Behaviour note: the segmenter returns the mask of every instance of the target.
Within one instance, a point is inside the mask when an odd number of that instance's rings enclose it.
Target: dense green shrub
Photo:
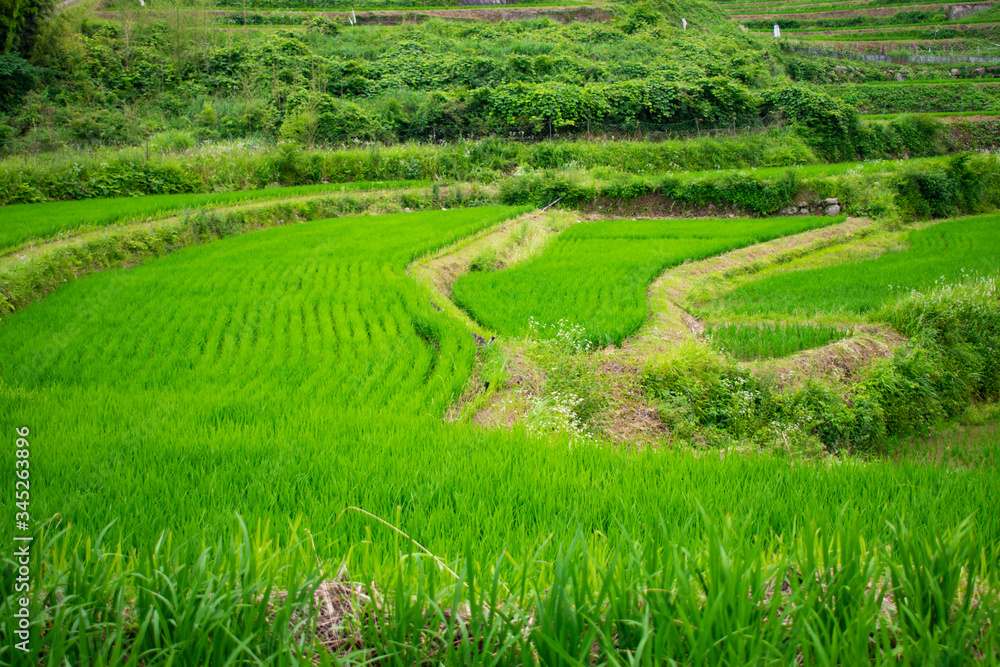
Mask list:
[[[819,91],[799,86],[785,86],[763,92],[762,112],[767,113],[781,112],[794,121],[804,138],[831,161],[844,161],[853,159],[855,155],[854,140],[859,130],[859,121],[853,109],[846,104]]]
[[[865,159],[880,159],[890,156],[907,157],[922,157],[936,155],[946,152],[944,145],[945,133],[941,123],[932,118],[918,115],[904,115],[893,119],[887,123],[868,123],[862,124],[857,134],[856,144],[859,156]]]
[[[15,54],[0,52],[0,112],[9,113],[19,106],[25,95],[40,84],[41,69],[33,66],[21,57]]]
[[[969,277],[960,284],[938,286],[926,294],[913,292],[885,308],[877,316],[911,338],[911,342],[892,357],[872,364],[858,381],[844,388],[811,381],[794,390],[781,390],[711,353],[705,345],[688,345],[676,353],[652,360],[645,370],[646,389],[659,398],[661,418],[682,435],[706,434],[710,438],[756,439],[773,444],[776,436],[787,441],[790,436],[815,438],[827,448],[869,453],[887,444],[889,437],[926,433],[938,422],[961,414],[974,401],[995,401],[1000,395],[1000,292],[996,277]]]
[[[958,213],[976,213],[991,210],[1000,204],[1000,170],[996,161],[988,157],[960,154],[951,159],[945,166],[931,169],[915,168],[901,170],[897,176],[897,203],[906,218],[919,219],[946,217]]]
[[[791,203],[799,190],[799,183],[797,175],[794,170],[788,170],[775,179],[763,179],[751,174],[741,173],[732,173],[719,177],[709,177],[701,179],[678,182],[672,181],[665,182],[659,191],[667,197],[698,206],[713,204],[725,206],[734,205],[743,210],[762,215],[775,212]]]

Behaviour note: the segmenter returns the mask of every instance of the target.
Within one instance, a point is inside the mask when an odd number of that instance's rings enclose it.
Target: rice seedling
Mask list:
[[[740,360],[750,360],[783,357],[799,351],[823,346],[853,336],[853,329],[812,324],[790,323],[738,323],[710,324],[706,326],[703,335],[710,340],[714,347],[731,355]]]
[[[710,306],[711,310],[743,315],[764,316],[791,314],[806,317],[820,313],[851,316],[870,313],[910,290],[924,291],[938,283],[956,282],[968,274],[990,275],[1000,269],[1000,238],[997,234],[1000,217],[992,214],[946,221],[908,233],[909,248],[868,260],[815,269],[774,274],[738,287]]]
[[[307,532],[293,526],[284,540],[260,523],[252,534],[241,520],[232,536],[206,543],[163,536],[149,552],[124,554],[104,534],[85,546],[74,529],[43,531],[33,565],[29,652],[17,654],[6,641],[0,650],[5,662],[129,664],[331,664],[574,665],[594,661],[618,664],[766,665],[800,660],[813,665],[832,653],[841,664],[920,664],[934,657],[962,652],[977,664],[997,664],[998,634],[994,564],[977,561],[978,539],[969,521],[948,528],[931,520],[926,531],[900,518],[893,519],[894,547],[868,544],[860,532],[860,512],[846,509],[827,525],[806,521],[774,549],[763,548],[746,523],[711,519],[703,509],[684,522],[682,543],[671,545],[662,522],[640,540],[618,527],[605,536],[578,532],[565,542],[540,544],[525,557],[476,560],[471,550],[447,563],[401,535],[391,563],[375,568],[359,551],[334,559],[315,547]],[[393,531],[394,526],[374,516],[371,523]],[[0,609],[10,611],[13,599],[5,594]]]
[[[452,291],[455,301],[485,326],[504,334],[518,336],[527,334],[532,321],[549,328],[564,320],[569,325],[582,327],[588,340],[599,345],[620,344],[626,336],[636,331],[646,318],[646,288],[655,277],[667,267],[689,260],[699,259],[756,243],[838,222],[844,218],[816,217],[786,217],[760,220],[670,220],[610,221],[576,225],[562,234],[537,258],[503,271],[470,273],[457,280]]]
[[[97,227],[114,223],[148,219],[188,209],[303,196],[381,188],[387,189],[421,185],[419,181],[367,181],[351,183],[310,185],[242,191],[196,194],[148,195],[144,196],[10,205],[2,207],[2,221],[0,225],[0,252],[11,249],[33,239],[39,239],[85,227]]]

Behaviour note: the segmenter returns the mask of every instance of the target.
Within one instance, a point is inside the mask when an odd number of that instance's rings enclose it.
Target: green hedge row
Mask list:
[[[803,199],[815,203],[829,197],[838,197],[846,213],[895,220],[915,220],[989,211],[1000,206],[1000,162],[995,155],[960,154],[946,160],[929,163],[886,163],[881,170],[851,170],[843,174],[802,177],[794,167],[766,178],[750,172],[728,172],[698,176],[670,174],[659,176],[621,176],[603,181],[589,180],[567,172],[540,170],[513,176],[500,183],[499,198],[501,203],[546,205],[558,199],[566,206],[592,208],[607,202],[627,203],[654,194],[687,207],[705,207],[710,204],[758,215],[772,214]]]
[[[437,145],[411,144],[337,150],[301,150],[289,144],[257,150],[215,145],[168,155],[154,153],[147,159],[142,149],[10,159],[0,163],[0,204],[157,194],[244,190],[266,187],[273,184],[290,185],[371,180],[433,179],[492,182],[519,168],[557,168],[571,163],[585,169],[610,168],[636,174],[650,174],[683,168],[697,170],[720,168],[775,167],[815,163],[819,160],[798,135],[786,130],[746,136],[657,142],[635,141],[597,142],[576,141],[514,142],[491,139]]]
[[[1000,110],[1000,83],[975,83],[957,82],[940,84],[922,83],[906,83],[895,85],[861,84],[831,85],[824,88],[832,95],[855,108],[861,113],[894,113],[992,111]]]

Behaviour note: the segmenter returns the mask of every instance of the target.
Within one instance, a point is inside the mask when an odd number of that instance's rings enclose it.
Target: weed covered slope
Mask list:
[[[565,232],[538,258],[504,271],[467,274],[456,281],[453,290],[455,301],[486,326],[505,334],[520,335],[527,333],[532,320],[545,327],[561,323],[583,328],[585,337],[595,344],[620,344],[624,338],[638,329],[646,317],[646,288],[656,275],[669,266],[836,222],[843,218],[813,217],[795,217],[758,220],[666,220],[610,221],[574,226]]]

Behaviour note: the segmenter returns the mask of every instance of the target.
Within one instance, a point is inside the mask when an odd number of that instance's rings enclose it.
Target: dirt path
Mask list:
[[[645,324],[635,336],[627,340],[622,348],[637,356],[647,356],[668,345],[679,343],[701,334],[703,325],[683,308],[691,299],[694,289],[705,290],[704,281],[709,280],[719,283],[735,275],[751,275],[770,265],[785,263],[827,247],[861,237],[874,230],[874,223],[864,219],[852,218],[842,223],[736,250],[705,260],[685,264],[665,271],[650,286],[647,292],[650,314]]]
[[[865,219],[853,218],[838,224],[744,248],[701,261],[687,263],[664,272],[648,287],[649,316],[644,326],[620,348],[611,347],[587,353],[596,384],[607,388],[607,405],[596,423],[601,433],[616,443],[640,442],[658,446],[669,438],[641,384],[642,368],[651,357],[699,337],[704,327],[687,309],[689,304],[725,291],[741,280],[750,280],[764,272],[779,271],[793,263],[807,261],[824,251],[828,262],[850,261],[868,253],[880,254],[894,247],[894,233],[879,233],[877,224]],[[890,356],[904,341],[900,336],[877,325],[855,324],[853,336],[836,343],[779,359],[745,364],[756,374],[773,379],[782,386],[810,377],[823,377],[837,381],[848,380],[874,359]],[[487,428],[509,427],[526,416],[536,402],[543,399],[546,371],[535,366],[518,342],[497,341],[512,372],[507,386],[492,388],[474,373],[464,395],[449,414],[449,420],[467,420]],[[425,289],[434,305],[461,320],[475,336],[492,337],[449,299],[453,282],[468,270],[473,259],[491,245],[510,247],[512,235],[528,221],[538,225],[538,213],[531,213],[412,264],[407,272]],[[503,266],[514,264],[519,258],[508,253]],[[539,253],[545,243],[540,243],[524,257]],[[552,228],[545,242],[559,232]]]
[[[478,324],[451,300],[453,283],[461,276],[469,272],[472,264],[477,258],[490,261],[490,270],[499,270],[528,259],[540,253],[552,238],[580,220],[570,213],[554,210],[544,213],[537,211],[530,212],[462,240],[427,257],[418,258],[408,266],[407,272],[424,290],[435,308],[446,312],[460,321],[474,334],[484,339],[491,338],[494,334]]]

